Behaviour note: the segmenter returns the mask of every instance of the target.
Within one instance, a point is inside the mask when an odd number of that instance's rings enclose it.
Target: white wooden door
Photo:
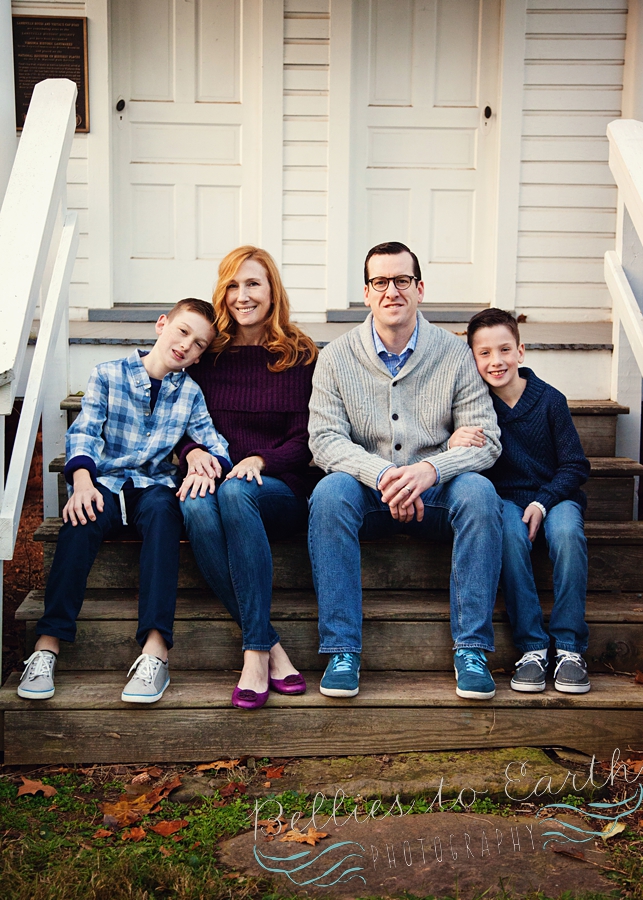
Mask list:
[[[258,242],[260,236],[261,158],[261,1],[253,0],[114,0],[112,7],[112,56],[115,151],[115,302],[168,304],[188,295],[209,299],[220,259],[237,244]]]
[[[355,0],[353,24],[354,48],[351,150],[351,229],[355,290],[361,281],[361,263],[367,250],[378,242],[397,240],[407,244],[418,254],[426,287],[426,302],[450,304],[493,301],[497,182],[497,120],[499,32],[499,0]]]

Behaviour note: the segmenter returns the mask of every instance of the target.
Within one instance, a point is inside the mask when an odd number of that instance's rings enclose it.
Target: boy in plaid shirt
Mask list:
[[[114,536],[124,524],[134,525],[142,539],[140,562],[139,620],[136,638],[143,650],[127,674],[132,676],[121,695],[123,701],[148,704],[160,699],[169,682],[168,651],[171,647],[178,578],[179,544],[183,522],[177,495],[177,469],[171,462],[173,448],[185,433],[211,453],[218,477],[231,468],[226,442],[215,430],[200,389],[184,370],[199,360],[214,336],[214,315],[212,305],[200,300],[184,299],[156,322],[157,341],[149,353],[138,350],[125,359],[99,364],[92,372],[79,416],[67,432],[65,477],[74,489],[63,511],[63,523],[45,593],[45,611],[36,628],[38,638],[34,652],[27,661],[17,693],[27,699],[46,699],[54,695],[54,671],[60,640],[73,641],[89,572],[103,539]],[[198,482],[202,493],[215,490],[214,478]]]

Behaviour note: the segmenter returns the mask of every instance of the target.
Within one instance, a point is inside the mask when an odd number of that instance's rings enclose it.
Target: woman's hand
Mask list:
[[[242,479],[245,477],[248,482],[251,482],[254,478],[260,486],[263,482],[260,473],[265,467],[265,462],[261,456],[251,456],[242,460],[233,467],[226,477],[226,481],[235,478]]]
[[[188,476],[193,475],[206,476],[211,479],[220,478],[222,473],[221,465],[218,460],[209,453],[199,448],[195,448],[188,453],[186,457],[186,461],[188,465]]]
[[[176,494],[180,501],[184,502],[189,492],[191,498],[194,499],[198,496],[204,497],[208,491],[211,494],[215,492],[216,485],[214,477],[193,473],[186,476]]]
[[[482,428],[475,426],[462,426],[455,431],[451,436],[448,443],[449,450],[458,447],[483,447],[486,442],[486,437]]]

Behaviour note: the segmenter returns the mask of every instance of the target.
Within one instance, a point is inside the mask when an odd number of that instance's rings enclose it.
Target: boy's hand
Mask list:
[[[191,498],[194,499],[198,496],[205,497],[206,493],[214,494],[216,486],[215,478],[207,475],[201,475],[193,473],[186,476],[176,494],[180,501],[184,502],[189,492]]]
[[[242,479],[245,477],[248,482],[251,482],[254,478],[260,486],[263,482],[260,473],[265,467],[265,462],[263,458],[259,456],[251,456],[242,460],[233,467],[226,477],[226,481],[235,478]]]
[[[478,426],[463,426],[455,430],[449,440],[448,444],[449,450],[458,447],[483,447],[486,442],[486,437],[482,428]]]
[[[187,454],[186,459],[188,466],[188,476],[193,475],[206,476],[213,479],[222,477],[222,469],[218,460],[208,452],[199,448],[195,448]]]
[[[420,495],[435,484],[436,476],[436,470],[432,464],[423,461],[410,465],[390,468],[385,471],[380,480],[379,489],[382,493],[382,500],[389,505],[392,517],[403,523],[414,520],[421,522],[424,516],[424,505]]]
[[[74,485],[74,491],[63,509],[62,516],[65,524],[69,519],[74,527],[79,523],[83,525],[88,524],[85,515],[93,522],[97,518],[91,503],[95,503],[98,512],[102,512],[104,508],[104,500],[100,491],[94,486],[89,473],[86,469],[78,469],[73,473]]]
[[[528,505],[525,510],[522,520],[528,527],[528,537],[532,543],[535,539],[543,519],[543,513],[536,505]]]

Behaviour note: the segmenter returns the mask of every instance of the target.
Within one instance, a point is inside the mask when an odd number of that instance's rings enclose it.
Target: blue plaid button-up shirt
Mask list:
[[[150,405],[151,387],[150,378],[142,362],[138,349],[129,357],[100,364],[92,371],[79,415],[66,434],[66,457],[68,461],[77,456],[89,457],[96,464],[96,479],[114,493],[118,493],[130,477],[135,488],[161,484],[173,487],[178,485],[177,468],[171,461],[174,447],[185,434],[212,454],[228,460],[227,443],[214,427],[201,390],[184,370],[167,374],[163,379],[153,412]]]

